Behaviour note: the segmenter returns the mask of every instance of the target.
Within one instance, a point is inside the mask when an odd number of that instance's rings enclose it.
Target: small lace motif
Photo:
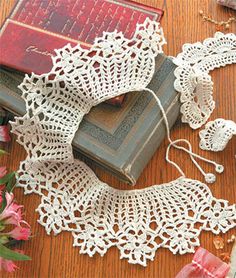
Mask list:
[[[183,254],[187,252],[194,252],[194,247],[199,245],[198,237],[201,230],[211,231],[216,234],[226,231],[236,225],[236,210],[235,205],[229,205],[227,201],[215,199],[206,185],[198,181],[182,177],[165,184],[155,185],[145,189],[124,191],[115,189],[104,183],[97,178],[91,169],[82,162],[73,158],[71,143],[83,117],[94,106],[108,98],[135,90],[144,90],[152,78],[155,65],[155,56],[162,51],[162,46],[165,42],[162,30],[157,23],[147,19],[144,23],[138,26],[132,40],[125,39],[122,33],[104,33],[103,37],[97,39],[93,47],[89,50],[83,49],[79,46],[72,47],[68,45],[56,51],[57,55],[53,60],[53,70],[47,74],[26,76],[20,87],[26,103],[27,112],[24,117],[17,118],[12,124],[12,130],[18,137],[18,142],[23,145],[27,152],[27,159],[21,163],[18,173],[18,186],[24,188],[25,194],[34,193],[41,195],[41,203],[37,210],[39,214],[39,223],[45,227],[47,233],[53,232],[57,234],[63,231],[71,231],[74,238],[74,246],[80,246],[80,253],[92,256],[97,253],[103,256],[111,246],[117,246],[121,254],[121,258],[126,258],[131,263],[145,266],[148,260],[153,260],[157,249],[161,247],[168,248],[171,252]]]
[[[204,130],[200,131],[199,134],[201,140],[199,145],[201,149],[215,151],[215,152],[224,150],[228,142],[232,137],[234,135],[236,135],[236,123],[230,120],[218,119],[215,120],[207,123]]]

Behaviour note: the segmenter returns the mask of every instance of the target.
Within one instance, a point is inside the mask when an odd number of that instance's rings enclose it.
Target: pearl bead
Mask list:
[[[216,176],[215,175],[211,173],[207,173],[205,176],[205,181],[208,183],[214,183],[216,180]]]
[[[219,164],[218,163],[215,167],[215,171],[218,173],[222,173],[224,170],[224,166]]]

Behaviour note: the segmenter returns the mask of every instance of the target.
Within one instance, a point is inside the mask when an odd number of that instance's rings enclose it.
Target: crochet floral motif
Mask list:
[[[213,121],[208,122],[205,127],[204,129],[199,132],[200,140],[201,138],[199,145],[201,149],[215,151],[222,151],[226,146],[228,142],[232,137],[232,136],[236,134],[236,123],[230,120],[225,120],[220,118]]]
[[[71,231],[74,238],[74,245],[80,247],[80,253],[92,256],[97,253],[103,256],[111,246],[116,246],[120,250],[121,258],[126,258],[131,263],[146,266],[148,260],[153,260],[157,249],[161,247],[168,248],[171,252],[183,254],[187,252],[194,252],[194,247],[199,245],[198,236],[201,230],[211,230],[216,233],[223,232],[236,225],[236,208],[225,201],[215,208],[214,204],[219,201],[213,197],[208,187],[199,181],[189,179],[182,177],[165,184],[156,185],[140,190],[117,190],[99,180],[90,168],[80,161],[73,158],[71,143],[74,135],[84,115],[89,111],[91,107],[111,97],[134,90],[144,90],[152,78],[155,65],[155,56],[161,51],[161,47],[165,41],[162,32],[158,24],[147,19],[143,24],[138,26],[132,40],[125,39],[121,33],[105,33],[102,38],[97,39],[92,49],[88,50],[83,49],[79,46],[73,47],[69,45],[56,51],[57,55],[53,60],[54,66],[50,73],[39,76],[35,75],[27,76],[21,86],[27,109],[26,116],[17,119],[12,125],[13,132],[18,135],[18,142],[24,146],[27,152],[27,159],[21,163],[18,173],[18,186],[24,188],[25,194],[36,193],[41,196],[41,202],[37,210],[39,214],[39,223],[45,227],[47,233],[59,234],[63,231]],[[230,224],[225,226],[225,216]],[[214,226],[210,225],[213,218]]]
[[[48,234],[53,231],[56,235],[63,231],[72,231],[74,242],[73,246],[80,246],[80,253],[92,256],[97,253],[103,256],[111,246],[117,246],[121,253],[121,258],[127,258],[130,263],[139,264],[146,266],[148,260],[153,260],[157,249],[161,247],[168,248],[171,252],[183,254],[189,252],[194,252],[194,247],[199,245],[198,237],[201,230],[207,230],[217,234],[221,232],[225,232],[236,225],[236,205],[229,206],[227,201],[215,199],[207,186],[199,181],[185,178],[181,178],[165,184],[157,185],[140,190],[129,190],[125,191],[114,189],[98,179],[88,166],[76,159],[75,163],[51,163],[51,173],[45,177],[45,167],[37,173],[38,186],[30,182],[34,177],[35,172],[25,166],[27,160],[20,165],[22,169],[28,168],[28,173],[19,169],[19,176],[18,185],[24,188],[26,194],[32,192],[32,188],[43,197],[37,210],[40,216],[39,223],[44,226]],[[82,178],[78,173],[82,173]]]
[[[175,88],[180,94],[180,100],[182,103],[181,109],[182,117],[182,122],[188,123],[191,128],[196,129],[202,126],[207,121],[215,107],[215,103],[212,96],[213,90],[213,83],[209,74],[209,71],[219,67],[234,63],[236,63],[236,34],[225,34],[217,32],[213,38],[208,38],[202,43],[198,42],[193,44],[183,44],[183,52],[181,53],[173,60],[178,66],[175,72],[176,80],[174,84]]]

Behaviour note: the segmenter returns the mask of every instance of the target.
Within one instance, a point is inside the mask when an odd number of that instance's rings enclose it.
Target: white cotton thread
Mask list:
[[[171,164],[178,170],[181,175],[181,176],[185,177],[186,176],[182,169],[176,163],[169,159],[169,153],[171,146],[172,146],[177,149],[182,150],[189,154],[191,159],[194,164],[205,178],[206,181],[210,183],[215,182],[216,178],[214,174],[210,173],[206,173],[193,157],[195,157],[208,163],[215,165],[215,167],[221,166],[223,165],[220,165],[214,161],[205,158],[193,152],[191,144],[188,140],[181,138],[173,141],[170,136],[170,130],[168,120],[164,109],[162,105],[160,100],[152,90],[148,88],[144,89],[151,93],[159,107],[162,113],[162,114],[166,128],[168,141],[169,141],[169,144],[166,151],[166,158],[167,162]],[[188,144],[189,150],[182,146],[179,146],[175,144],[180,142],[183,142]],[[222,173],[220,172],[218,171],[218,173]]]
[[[102,38],[97,38],[90,50],[82,48],[78,45],[74,47],[68,45],[56,51],[56,55],[53,59],[53,68],[48,74],[26,76],[20,87],[23,93],[27,112],[25,116],[16,118],[12,126],[13,133],[17,135],[19,143],[23,145],[27,153],[27,157],[20,165],[17,177],[17,186],[24,188],[25,194],[35,193],[41,195],[41,202],[37,209],[39,216],[38,222],[43,226],[48,234],[53,233],[58,234],[64,231],[70,231],[74,239],[73,246],[80,248],[80,253],[92,256],[97,253],[103,256],[111,246],[115,246],[119,249],[121,258],[127,259],[129,263],[146,266],[148,261],[154,259],[156,251],[160,248],[167,248],[174,254],[194,253],[196,246],[200,246],[199,235],[202,230],[211,231],[215,234],[223,233],[236,226],[236,205],[229,205],[228,201],[214,198],[208,186],[200,181],[183,177],[164,183],[137,190],[118,190],[98,179],[93,171],[80,160],[74,159],[71,144],[74,135],[85,114],[95,105],[109,98],[131,91],[144,90],[152,78],[155,66],[155,56],[162,51],[162,46],[165,42],[163,32],[158,23],[146,18],[144,23],[137,26],[135,34],[131,40],[125,39],[122,33],[104,33]]]

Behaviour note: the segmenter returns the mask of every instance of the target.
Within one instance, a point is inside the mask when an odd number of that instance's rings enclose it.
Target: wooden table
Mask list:
[[[154,262],[149,262],[146,268],[140,266],[128,264],[127,260],[120,260],[117,248],[111,248],[103,258],[97,255],[90,259],[87,255],[80,255],[78,248],[72,248],[72,234],[64,232],[55,237],[46,235],[44,228],[37,223],[37,215],[35,211],[40,201],[40,197],[36,195],[24,196],[22,188],[15,191],[18,202],[25,206],[25,217],[32,227],[33,237],[21,247],[25,253],[33,257],[31,262],[18,263],[20,269],[8,277],[51,277],[76,277],[97,278],[114,277],[131,278],[146,277],[173,278],[183,266],[191,261],[193,255],[174,255],[167,249],[158,249]],[[162,8],[165,12],[162,23],[168,44],[164,49],[166,54],[173,56],[180,52],[183,43],[201,41],[206,38],[213,36],[217,28],[212,24],[203,21],[199,14],[199,8],[220,21],[227,20],[231,13],[236,16],[236,12],[218,5],[212,0],[144,0],[139,2]],[[198,147],[198,131],[192,131],[189,127],[178,122],[172,132],[172,138],[186,138],[192,142],[194,150],[224,164],[226,169],[223,175],[217,177],[217,182],[210,186],[213,194],[218,198],[228,199],[232,203],[236,203],[236,171],[234,154],[236,154],[236,138],[232,139],[225,150],[219,153],[201,152]],[[214,71],[212,75],[214,82],[214,98],[216,102],[216,109],[210,118],[214,119],[220,117],[236,121],[236,84],[235,80],[236,72],[236,67],[234,65]],[[168,181],[176,178],[178,174],[173,168],[166,163],[164,157],[167,141],[164,141],[143,172],[137,183],[137,188],[143,187]],[[24,159],[25,155],[24,149],[13,140],[11,144],[3,147],[10,152],[10,156],[3,159],[0,165],[6,165],[11,169],[17,169],[20,161]],[[184,154],[179,155],[178,151],[173,151],[172,158],[181,164],[189,177],[202,180],[201,176]],[[214,235],[209,232],[203,232],[200,237],[201,246],[219,256],[222,251],[216,250],[213,244]],[[110,175],[97,168],[93,167],[100,178],[118,188],[128,188]],[[15,1],[11,0],[0,0],[0,24],[7,17]],[[222,236],[225,240],[236,233],[235,229]],[[236,32],[236,24],[230,26],[229,32]],[[227,244],[223,251],[230,251],[232,246]],[[186,164],[180,163],[186,160]]]

